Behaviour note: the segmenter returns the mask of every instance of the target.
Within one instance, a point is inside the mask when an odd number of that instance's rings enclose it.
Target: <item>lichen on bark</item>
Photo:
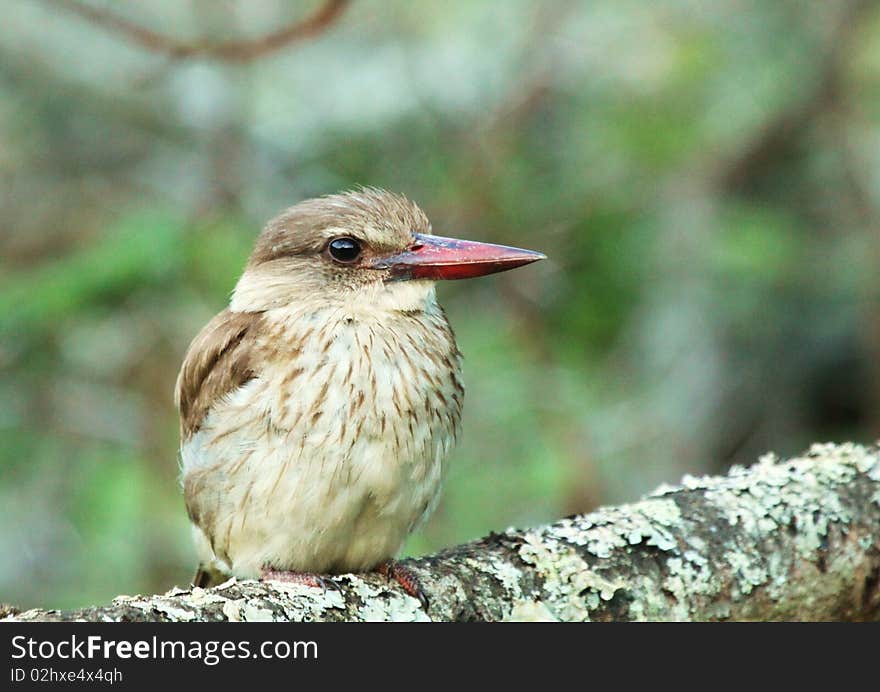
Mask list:
[[[804,456],[784,461],[768,454],[750,468],[736,467],[723,477],[685,477],[679,486],[664,486],[640,501],[567,518],[545,526],[522,530],[512,529],[424,558],[406,561],[421,580],[431,605],[426,613],[418,602],[378,575],[343,575],[332,578],[340,589],[319,589],[285,583],[230,580],[214,589],[176,588],[162,595],[117,597],[111,604],[70,611],[32,610],[12,615],[7,620],[162,621],[372,621],[484,620],[503,621],[716,620],[880,620],[880,448],[849,444],[815,444]]]

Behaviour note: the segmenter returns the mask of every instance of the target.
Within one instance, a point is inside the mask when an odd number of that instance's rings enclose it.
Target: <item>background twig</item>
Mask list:
[[[95,25],[145,49],[175,59],[207,58],[225,61],[244,62],[255,60],[277,51],[295,42],[320,34],[339,17],[349,4],[349,0],[327,0],[316,10],[305,18],[253,39],[214,42],[209,40],[186,42],[147,28],[118,15],[77,0],[42,0],[48,4],[60,7]]]

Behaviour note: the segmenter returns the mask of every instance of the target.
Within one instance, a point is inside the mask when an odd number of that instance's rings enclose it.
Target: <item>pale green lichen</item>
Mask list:
[[[638,503],[637,507],[639,512],[653,522],[659,523],[664,526],[672,526],[681,519],[681,513],[677,504],[673,500],[649,498]]]
[[[479,559],[473,558],[468,558],[463,562],[474,571],[484,572],[493,576],[505,591],[505,597],[512,601],[521,595],[520,581],[522,576],[520,571],[508,561],[503,559],[498,555],[493,554],[486,558]]]
[[[491,553],[479,559],[470,557],[463,561],[464,565],[474,573],[480,573],[490,576],[501,588],[503,593],[496,595],[501,607],[501,619],[509,619],[514,603],[524,601],[525,596],[522,590],[522,572],[508,560],[503,559],[501,555]],[[449,593],[450,588],[463,592],[460,585],[454,577],[448,576],[440,579],[445,583],[439,584],[444,592]]]
[[[586,621],[590,619],[590,610],[599,606],[600,593],[591,587],[588,566],[574,548],[560,541],[529,532],[524,536],[524,540],[519,552],[523,560],[534,565],[535,569],[544,580],[543,589],[546,594],[545,603],[557,619],[568,621]],[[583,597],[580,592],[588,591]]]
[[[786,593],[786,588],[789,580],[788,577],[787,562],[781,554],[777,553],[772,553],[767,557],[769,578],[766,585],[767,593],[771,600],[778,601],[784,598]]]
[[[204,606],[217,603],[225,603],[228,599],[224,598],[212,590],[209,590],[194,586],[190,593],[190,597],[189,599],[192,604],[198,606]]]
[[[176,621],[190,621],[196,619],[196,614],[190,610],[162,601],[157,601],[152,604],[152,608],[157,611],[165,614]]]
[[[695,595],[704,596],[712,617],[730,617],[733,603],[749,597],[756,589],[763,588],[771,601],[781,601],[791,589],[789,578],[794,556],[808,564],[820,561],[832,525],[851,523],[853,510],[844,503],[837,489],[853,481],[858,473],[880,476],[878,454],[856,445],[816,445],[809,454],[829,459],[829,463],[817,463],[811,457],[782,462],[773,454],[764,455],[753,468],[737,468],[724,478],[686,476],[681,487],[664,486],[636,505],[600,510],[586,517],[564,520],[528,537],[519,554],[545,579],[544,588],[553,612],[585,619],[618,590],[626,590],[631,597],[628,614],[634,619],[663,616],[675,619],[690,619],[688,607]],[[703,492],[704,500],[735,532],[729,535],[727,548],[710,561],[706,542],[683,524],[680,508],[670,495],[683,489]],[[602,561],[621,556],[621,551],[637,550],[640,543],[668,552],[662,589],[671,599],[655,591],[656,585],[649,582],[644,590],[632,581],[618,580],[602,571]],[[756,548],[765,541],[776,541],[786,526],[795,529],[789,539],[795,548],[794,554]],[[591,566],[564,545],[580,546],[599,560],[600,566]],[[729,575],[730,600],[717,598],[725,587],[723,574]],[[863,551],[878,544],[878,537],[861,541]],[[571,593],[581,593],[580,602],[572,604]],[[880,489],[871,495],[872,502],[880,498]],[[718,533],[716,527],[708,526],[709,533]],[[689,547],[679,549],[680,540]]]
[[[519,550],[520,557],[534,568],[543,579],[544,592],[548,594],[546,605],[562,620],[589,620],[592,612],[614,597],[615,593],[627,587],[627,582],[621,578],[610,577],[599,570],[590,568],[584,558],[573,546],[579,546],[597,558],[608,558],[620,549],[642,543],[655,547],[662,551],[677,551],[677,541],[668,527],[674,527],[681,518],[680,510],[673,500],[650,498],[630,507],[597,511],[583,520],[564,519],[539,533],[527,533]]]
[[[723,558],[731,568],[733,574],[737,577],[736,584],[740,594],[734,593],[734,598],[738,595],[749,595],[754,588],[765,583],[769,576],[768,569],[760,562],[760,555],[738,550],[726,551]]]
[[[518,600],[513,602],[510,612],[503,620],[507,622],[559,622],[553,614],[542,601],[528,600]]]
[[[242,598],[240,599],[223,599],[222,612],[229,622],[240,622],[244,620],[242,612],[247,599]]]
[[[673,500],[651,498],[624,509],[604,509],[594,513],[584,520],[565,519],[546,529],[544,533],[558,540],[585,547],[587,551],[600,558],[610,557],[615,551],[628,545],[634,545],[644,542],[648,545],[657,547],[664,551],[673,549],[676,543],[670,532],[663,528],[675,524],[680,518],[680,511]]]
[[[352,581],[351,589],[357,597],[363,603],[360,613],[362,620],[367,622],[380,621],[406,622],[415,621],[431,621],[417,599],[395,591],[393,592],[384,587],[378,587],[359,579]]]
[[[251,603],[246,603],[241,610],[242,619],[246,622],[271,622],[275,620],[275,614],[273,610],[268,608],[263,608]]]
[[[850,445],[814,445],[805,457],[782,462],[768,454],[750,468],[734,468],[726,477],[685,477],[680,486],[663,486],[637,504],[609,508],[528,531],[511,530],[500,540],[415,565],[432,599],[431,614],[441,618],[458,617],[514,620],[669,619],[772,619],[808,617],[828,618],[874,602],[859,595],[877,566],[880,541],[876,509],[880,502],[880,450]],[[68,614],[33,610],[12,617],[19,620],[61,619],[278,620],[429,620],[418,601],[378,578],[343,575],[332,578],[346,593],[281,582],[264,583],[231,579],[214,589],[174,589],[161,596],[119,596],[110,607]],[[445,564],[445,569],[433,570],[428,565]]]

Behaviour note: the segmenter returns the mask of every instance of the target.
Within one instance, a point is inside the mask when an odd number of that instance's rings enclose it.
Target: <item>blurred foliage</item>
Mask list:
[[[874,2],[698,2],[694,0],[559,2],[356,2],[321,34],[249,63],[174,59],[151,53],[48,2],[9,0],[0,36],[0,507],[0,599],[28,606],[72,606],[185,583],[194,565],[177,477],[177,425],[171,391],[188,340],[223,306],[262,222],[295,201],[364,183],[404,192],[424,206],[439,233],[536,248],[551,260],[512,274],[439,287],[464,352],[468,392],[463,436],[438,513],[410,543],[409,552],[430,551],[506,527],[543,522],[604,503],[632,500],[660,483],[750,462],[763,451],[791,454],[820,439],[869,441],[880,436],[880,17]],[[316,8],[317,2],[151,2],[116,4],[91,2],[178,38],[256,36]]]

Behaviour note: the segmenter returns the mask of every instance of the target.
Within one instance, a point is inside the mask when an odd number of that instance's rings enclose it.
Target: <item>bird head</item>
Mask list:
[[[431,235],[430,222],[418,206],[403,196],[377,189],[367,188],[304,201],[288,209],[269,222],[259,237],[244,272],[235,289],[231,305],[233,310],[256,311],[292,304],[307,305],[316,302],[332,305],[366,303],[401,310],[417,308],[433,290],[434,281],[470,278],[507,270],[546,258],[540,253],[516,248]]]

